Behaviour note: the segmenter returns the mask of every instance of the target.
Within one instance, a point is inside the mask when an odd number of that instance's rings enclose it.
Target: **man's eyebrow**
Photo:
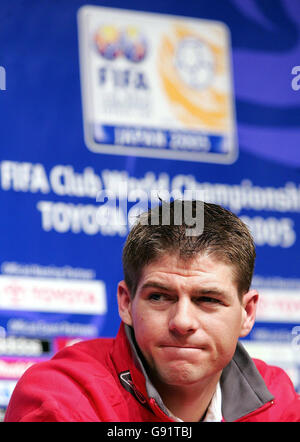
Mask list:
[[[192,291],[193,296],[197,296],[214,295],[220,297],[225,297],[229,296],[227,292],[219,288],[215,287],[208,287],[206,288],[197,288],[193,290]],[[156,281],[149,281],[142,285],[141,290],[149,288],[156,288],[162,290],[171,292],[175,292],[177,288],[172,288],[172,287]]]
[[[171,287],[155,281],[149,281],[144,284],[143,284],[141,288],[142,290],[148,288],[155,288],[167,291],[175,291],[175,289]]]
[[[199,296],[211,295],[209,294],[220,297],[227,297],[230,295],[225,290],[213,287],[209,288],[202,288],[194,290],[193,293],[198,296]]]

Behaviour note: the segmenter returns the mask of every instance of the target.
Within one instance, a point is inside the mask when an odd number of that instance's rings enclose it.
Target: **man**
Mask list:
[[[298,397],[290,380],[282,369],[270,366],[259,360],[252,360],[237,339],[248,334],[254,325],[258,296],[257,290],[250,289],[255,259],[255,247],[248,229],[238,217],[217,205],[197,201],[181,202],[176,201],[143,214],[128,236],[123,253],[124,280],[118,286],[119,312],[122,322],[116,339],[97,339],[78,343],[61,351],[50,361],[39,363],[28,369],[18,383],[7,410],[5,421],[140,421],[166,422],[187,421],[284,421],[284,412],[288,407],[293,420],[299,420],[298,412],[293,412]],[[194,223],[192,227],[186,216],[188,209]]]

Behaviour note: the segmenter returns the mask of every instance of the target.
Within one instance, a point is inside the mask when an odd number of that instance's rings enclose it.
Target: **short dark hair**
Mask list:
[[[182,260],[189,260],[200,254],[206,253],[227,264],[232,265],[233,271],[233,278],[236,284],[240,300],[250,288],[254,269],[256,253],[253,239],[246,225],[233,213],[216,204],[201,202],[203,213],[203,232],[195,236],[187,235],[187,230],[191,227],[183,221],[179,226],[175,219],[175,204],[181,204],[182,212],[186,204],[191,204],[190,210],[195,218],[196,214],[196,205],[199,201],[177,201],[169,203],[163,202],[164,207],[168,207],[170,211],[170,219],[167,225],[162,220],[162,204],[155,208],[150,209],[141,216],[131,230],[127,238],[123,251],[123,264],[124,278],[132,298],[134,297],[139,281],[144,266],[158,259],[165,254],[177,254]],[[156,209],[158,216],[156,225],[151,224],[151,217]]]

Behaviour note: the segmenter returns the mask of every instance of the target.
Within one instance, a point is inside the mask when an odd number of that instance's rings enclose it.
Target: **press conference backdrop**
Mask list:
[[[296,0],[192,0],[188,2],[147,0],[84,1],[80,0],[2,0],[0,8],[0,196],[1,200],[0,237],[0,402],[2,417],[17,380],[30,365],[49,358],[60,349],[79,340],[116,335],[119,325],[116,298],[117,282],[122,279],[121,254],[126,236],[138,211],[157,201],[158,189],[166,197],[187,196],[192,189],[209,201],[230,209],[245,221],[253,233],[257,248],[257,260],[253,284],[261,294],[256,326],[244,342],[251,355],[285,368],[300,392],[300,45],[300,2]]]

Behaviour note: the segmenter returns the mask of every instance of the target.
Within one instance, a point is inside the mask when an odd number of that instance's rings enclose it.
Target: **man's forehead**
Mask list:
[[[150,261],[144,266],[143,271],[161,269],[161,270],[173,267],[180,269],[184,273],[192,272],[203,269],[203,270],[212,271],[222,267],[227,268],[229,272],[233,270],[233,266],[214,254],[210,254],[203,252],[205,253],[200,253],[190,256],[182,256],[177,253],[166,253],[162,254],[155,259]]]
[[[147,283],[147,280],[151,280],[159,282],[164,280],[166,281],[179,280],[182,278],[191,282],[192,284],[193,277],[201,279],[208,282],[219,281],[224,284],[223,280],[232,285],[234,284],[234,272],[232,266],[224,262],[203,254],[187,259],[182,259],[179,255],[173,254],[164,254],[158,259],[147,264],[142,271],[140,280],[143,284]]]

